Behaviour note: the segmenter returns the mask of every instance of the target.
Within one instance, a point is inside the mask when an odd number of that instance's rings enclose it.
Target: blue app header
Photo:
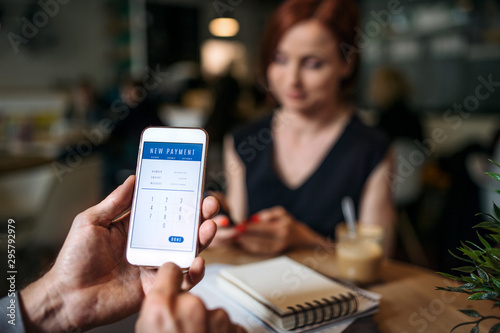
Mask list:
[[[142,158],[145,159],[172,160],[197,161],[201,161],[202,153],[202,144],[178,143],[154,142],[145,142],[144,145]]]

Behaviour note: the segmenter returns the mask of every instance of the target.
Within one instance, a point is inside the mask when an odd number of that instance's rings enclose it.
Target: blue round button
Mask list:
[[[170,236],[169,239],[170,242],[175,243],[182,243],[184,240],[184,238],[180,236]]]

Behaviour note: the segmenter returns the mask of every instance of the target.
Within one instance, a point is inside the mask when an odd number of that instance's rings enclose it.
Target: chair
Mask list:
[[[2,228],[2,233],[6,231],[4,227],[7,220],[11,218],[15,220],[16,234],[16,246],[21,247],[24,245],[23,238],[32,228],[39,213],[41,212],[46,201],[47,194],[52,186],[54,178],[53,172],[50,165],[46,164],[31,168],[5,173],[0,176],[0,217]]]
[[[480,206],[480,212],[489,213],[493,210],[493,203],[500,207],[500,195],[495,191],[500,189],[500,183],[499,183],[487,175],[486,172],[500,173],[500,170],[494,164],[489,162],[488,159],[490,159],[497,163],[500,163],[500,138],[494,145],[492,154],[489,156],[485,153],[480,153],[480,152],[469,154],[466,159],[466,169],[468,174],[472,180],[478,187],[479,202]]]
[[[91,157],[84,160],[69,173],[63,174],[61,180],[54,176],[52,187],[48,193],[47,199],[43,209],[37,218],[33,230],[32,241],[34,246],[43,247],[52,247],[59,248],[62,244],[71,226],[73,220],[77,214],[96,204],[100,201],[102,193],[101,188],[101,162],[99,157]]]
[[[393,141],[396,163],[395,165],[396,181],[394,185],[394,198],[396,206],[398,210],[398,226],[397,230],[409,259],[412,263],[424,266],[428,266],[429,262],[426,256],[421,242],[406,209],[408,205],[416,201],[420,196],[422,189],[422,168],[425,163],[425,155],[410,139],[400,138]],[[422,156],[422,160],[417,160]]]
[[[5,174],[0,177],[0,217],[4,222],[10,217],[16,221],[16,248],[41,247],[59,248],[63,242],[74,218],[78,213],[97,203],[101,198],[101,162],[99,157],[90,157],[83,160],[59,179],[56,174],[52,164],[47,164],[33,168]]]

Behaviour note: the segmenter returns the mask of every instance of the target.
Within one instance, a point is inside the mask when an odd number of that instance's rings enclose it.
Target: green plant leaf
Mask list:
[[[474,250],[468,246],[466,244],[462,243],[463,246],[460,248],[458,249],[461,251],[466,255],[473,260],[479,260],[479,256],[481,253]],[[466,242],[479,248],[479,247],[472,242],[468,241]]]
[[[483,299],[482,296],[483,298],[483,293],[476,293],[472,294],[472,295],[468,297],[468,300],[479,300]]]
[[[470,266],[465,266],[461,267],[451,269],[454,270],[466,273],[471,273],[475,271],[476,269],[476,267]]]
[[[479,216],[483,215],[489,217],[492,221],[496,221],[495,217],[492,215],[488,213],[478,213],[476,214],[475,215],[475,216]]]
[[[479,329],[476,323],[476,327],[475,325],[471,330],[470,333],[478,333]]]
[[[478,282],[482,284],[484,283],[482,279],[478,276],[472,273],[470,275],[474,282],[475,280],[476,284]]]
[[[464,258],[457,255],[450,251],[449,252],[450,254],[457,259],[459,259],[459,260],[473,264],[474,264],[474,261],[469,259]],[[464,250],[463,248],[459,248],[457,249],[463,253],[468,256],[469,255],[465,252],[469,251],[470,252],[469,250]],[[473,255],[472,253],[471,255]]]
[[[500,249],[496,248],[492,248],[490,251],[491,254],[495,256],[500,256]],[[493,239],[494,238],[495,240],[499,239],[498,244],[500,244],[500,235],[496,236],[498,235],[491,235]],[[496,258],[498,260],[500,260],[500,259]]]
[[[500,235],[500,221],[499,223],[495,222],[492,222],[492,226],[490,227],[484,227],[482,228],[491,232],[493,232],[493,234],[489,234],[485,235],[485,239],[492,238],[489,236],[494,235]]]
[[[494,180],[499,181],[500,181],[500,175],[495,173],[490,172],[486,172],[486,174],[493,178]]]
[[[498,219],[500,219],[500,209],[494,202],[493,204],[495,217]]]
[[[470,300],[491,300],[496,298],[497,296],[498,298],[498,293],[494,292],[482,293],[481,292],[473,294],[467,298]]]
[[[465,276],[462,276],[459,280],[459,281],[463,281],[463,282],[476,284],[477,282],[473,279],[469,277]]]
[[[473,283],[466,283],[458,287],[460,289],[465,289],[470,290],[475,288],[477,286]]]
[[[481,317],[481,316],[478,312],[478,311],[471,309],[460,309],[457,311],[459,311],[466,315],[470,317]]]
[[[495,292],[491,292],[487,294],[485,294],[485,298],[488,299],[492,300],[498,297],[499,295],[499,293]]]
[[[485,248],[487,250],[491,250],[492,247],[491,246],[478,232],[477,234],[478,238]]]
[[[481,293],[485,294],[490,293],[495,293],[491,288],[485,287],[478,287],[471,290],[474,293]]]
[[[466,289],[461,289],[457,287],[444,287],[446,288],[440,287],[436,287],[436,290],[442,290],[450,292],[455,292],[468,294],[472,294],[475,292],[472,292]]]
[[[477,268],[477,272],[480,278],[486,283],[488,283],[490,279],[488,274],[482,269],[481,268]]]
[[[496,162],[490,159],[487,160],[492,163],[498,167],[500,168],[500,164],[499,164]]]
[[[488,272],[492,277],[495,276],[498,278],[499,277],[500,267],[500,259],[496,256],[490,253],[490,257],[488,260],[491,266],[491,268]]]
[[[496,280],[498,279],[492,278],[491,281],[493,282],[494,286],[497,286],[495,287],[500,288],[500,281]]]
[[[439,274],[443,276],[452,280],[462,280],[458,277],[447,273],[440,272],[437,272],[437,274]]]
[[[500,190],[495,190],[496,193],[500,194]]]
[[[495,274],[497,271],[497,263],[495,257],[489,251],[484,259],[485,263],[484,261],[483,269],[488,272],[486,273]]]
[[[484,221],[479,223],[472,227],[475,228],[483,228],[487,229],[495,226],[495,224],[493,222],[489,221]]]
[[[500,333],[500,323],[498,323],[494,325],[490,328],[489,333]]]
[[[467,251],[471,251],[478,255],[479,255],[476,251],[480,250],[480,253],[484,252],[484,249],[482,248],[478,245],[471,241],[466,241],[466,243],[472,246],[472,247],[469,247],[468,246]],[[475,248],[478,250],[474,250],[473,247],[474,247]]]

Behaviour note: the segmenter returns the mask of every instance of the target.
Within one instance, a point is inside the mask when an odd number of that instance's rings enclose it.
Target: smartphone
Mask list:
[[[136,181],[131,211],[126,255],[128,262],[134,265],[154,267],[160,266],[166,262],[172,262],[183,268],[189,268],[198,251],[198,229],[200,221],[201,205],[204,183],[208,137],[204,129],[196,128],[148,127],[142,133],[140,142],[136,174]]]

